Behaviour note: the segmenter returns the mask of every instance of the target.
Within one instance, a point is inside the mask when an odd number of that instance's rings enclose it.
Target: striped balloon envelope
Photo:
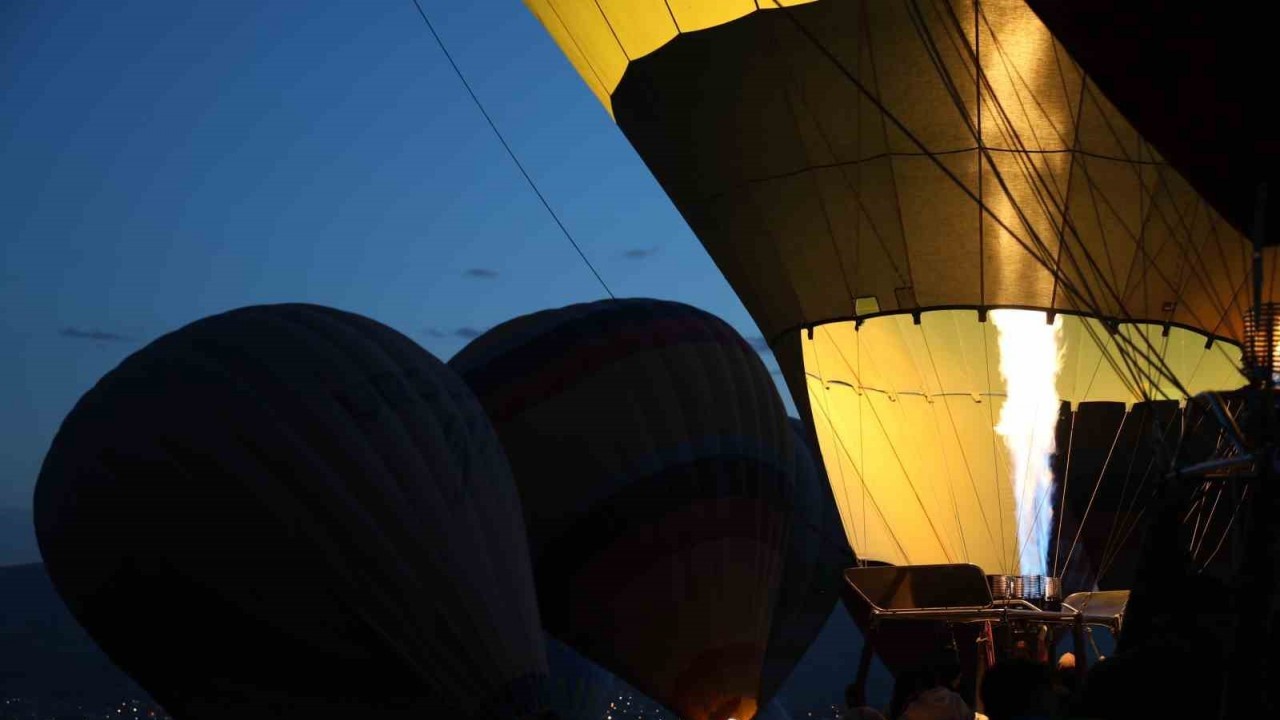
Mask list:
[[[766,368],[750,345],[724,321],[684,304],[633,298],[576,305],[515,318],[478,337],[450,361],[487,409],[511,462],[525,510],[543,623],[549,632],[689,720],[746,719],[754,714],[791,516],[797,456],[783,404]]]
[[[798,471],[794,498],[792,525],[785,551],[783,575],[780,585],[761,682],[761,699],[766,702],[775,695],[804,655],[827,621],[840,596],[843,585],[843,570],[855,565],[855,557],[849,546],[816,443],[812,443],[801,420],[791,417],[790,422],[795,433]]]

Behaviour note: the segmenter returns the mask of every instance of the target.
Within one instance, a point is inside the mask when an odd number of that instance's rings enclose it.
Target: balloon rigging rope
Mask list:
[[[1156,165],[1157,177],[1162,169],[1160,164],[1147,162],[1140,158],[1131,158],[1124,149],[1118,133],[1108,120],[1106,124],[1114,140],[1121,145],[1121,152],[1123,161],[1135,167],[1136,177],[1140,184],[1139,203],[1141,208],[1143,199],[1148,201],[1145,211],[1140,211],[1140,225],[1136,234],[1125,225],[1121,226],[1135,245],[1135,254],[1126,273],[1127,281],[1122,289],[1124,295],[1128,295],[1131,288],[1130,284],[1134,276],[1132,270],[1139,256],[1152,259],[1145,245],[1145,229],[1150,224],[1148,215],[1158,215],[1163,220],[1166,227],[1172,228],[1170,223],[1159,206],[1155,201],[1155,192],[1148,192],[1142,180],[1141,167],[1149,164]],[[1049,184],[1041,176],[1040,171],[1033,165],[1029,165],[1030,174],[1034,174],[1038,182],[1030,183],[1035,191],[1041,207],[1047,214],[1051,214],[1055,211],[1064,210],[1064,223],[1069,223],[1070,219],[1065,213],[1064,209],[1049,205],[1044,199],[1040,188]],[[1207,266],[1199,252],[1199,248],[1192,246],[1189,248],[1194,257],[1187,258],[1196,262],[1188,262],[1187,266],[1193,271],[1200,270],[1196,277],[1203,285],[1208,286],[1206,270]],[[1090,194],[1095,201],[1094,208],[1096,213],[1098,200],[1114,212],[1116,211],[1104,193],[1100,198],[1095,191],[1100,190],[1089,176],[1087,165],[1081,164],[1080,168],[1088,182]],[[1018,136],[999,101],[993,93],[993,101],[1002,116],[1009,124],[1009,134],[1022,152],[1029,153],[1033,150],[1024,146]],[[1017,70],[1007,60],[1007,55],[1000,47],[999,37],[994,37],[998,52],[1003,59],[1006,71],[1012,76],[1016,76],[1026,86],[1026,81]],[[1179,214],[1176,219],[1182,231],[1189,237],[1191,233],[1190,227],[1187,223],[1185,218]],[[1081,99],[1078,113],[1083,111],[1083,100],[1085,91],[1089,89],[1088,82],[1081,82]],[[1214,226],[1212,236],[1218,246],[1219,255],[1223,254],[1221,239]],[[1170,192],[1168,183],[1160,182],[1158,186],[1166,195]],[[1073,149],[1080,150],[1074,146],[1078,145],[1079,117],[1076,117],[1076,140],[1073,144]],[[1039,110],[1048,113],[1036,97],[1032,95],[1032,99]],[[1145,288],[1148,278],[1148,273],[1139,273],[1138,275]],[[1152,266],[1153,270],[1162,276],[1167,282],[1170,278],[1165,277],[1158,266]],[[1059,59],[1058,63],[1060,78],[1062,75],[1061,64]],[[1097,268],[1096,262],[1089,258],[1090,264]],[[1059,139],[1065,142],[1065,138],[1059,132]],[[1021,94],[1016,94],[1022,106]],[[1176,295],[1181,298],[1181,290]],[[1216,296],[1212,296],[1212,300],[1217,300]],[[1220,307],[1224,313],[1228,310]],[[1227,261],[1222,257],[1224,265]],[[1055,59],[1059,58],[1056,51]],[[1024,114],[1027,109],[1023,107]],[[1082,248],[1086,253],[1088,249]],[[1063,78],[1064,85],[1065,89],[1065,78]],[[1076,157],[1074,152],[1071,157]]]
[[[860,458],[857,467],[858,482],[862,492],[862,513],[863,517],[861,541],[864,545],[867,541],[866,506],[868,501],[865,477],[865,447],[863,439],[863,417],[862,398],[859,394],[856,401],[858,405],[859,441]],[[845,443],[837,431],[830,410],[831,403],[828,394],[828,385],[821,368],[821,351],[814,345],[812,349],[819,374],[823,394],[824,412],[831,435],[836,439],[843,449]],[[837,474],[840,480],[846,507],[851,509],[852,504],[849,495],[848,485],[845,479],[843,468],[844,464],[837,450],[836,457]],[[854,518],[853,529],[857,527],[856,518]],[[861,354],[857,362],[861,367]],[[850,454],[849,460],[854,460]],[[860,337],[856,340],[860,344]]]
[[[1062,271],[1060,258],[1055,262],[1050,262],[1048,249],[1039,238],[1020,204],[1015,201],[999,168],[988,158],[992,173],[1000,184],[1023,224],[1032,235],[1031,243],[1045,254],[1043,258],[1010,228],[1000,223],[1002,227],[1038,261],[1054,275],[1056,283],[1063,285],[1067,291],[1085,304],[1098,315],[1102,315],[1098,302],[1086,284],[1083,292],[1068,281]],[[917,27],[917,31],[934,64],[939,77],[950,92],[957,109],[963,116],[967,117],[967,112],[962,98],[941,57],[937,42],[930,33],[918,4],[913,2],[912,7],[915,11],[912,18]],[[981,72],[980,60],[972,48],[967,48],[975,65],[975,73],[980,84],[985,83],[991,98],[991,104],[1000,119],[1004,121],[1006,139],[1018,147],[1018,151],[1014,155],[1021,157],[1032,152],[1025,144],[1014,128],[1014,124],[986,77],[986,73]],[[1050,184],[1042,176],[1039,170],[1032,164],[1024,168],[1024,173],[1035,194],[1042,211],[1048,214],[1061,214],[1064,224],[1064,229],[1069,226],[1078,237],[1070,216],[1065,209],[1046,199],[1044,188]],[[1185,390],[1172,371],[1164,362],[1163,357],[1157,355],[1158,361],[1151,359],[1142,348],[1138,348],[1128,337],[1121,336],[1122,341],[1134,346],[1131,351],[1147,357],[1149,366],[1159,365],[1160,372],[1185,394]],[[1082,243],[1080,248],[1093,272],[1102,280],[1102,284],[1109,294],[1123,307],[1122,299],[1115,289],[1107,282],[1097,262]],[[1133,387],[1111,357],[1107,359],[1116,369],[1117,373],[1135,395],[1146,397],[1140,382],[1138,387]],[[1140,380],[1143,373],[1139,372],[1138,367],[1124,350],[1120,350],[1122,358],[1134,377]],[[950,16],[958,34],[963,34],[963,29],[952,10]],[[980,153],[989,154],[990,150],[983,143],[981,137],[976,137]],[[1071,260],[1071,251],[1064,235],[1059,246],[1059,253],[1065,247]],[[1101,342],[1092,328],[1087,328],[1101,348]],[[1150,350],[1156,351],[1149,338],[1142,336]],[[1093,191],[1097,189],[1091,181],[1089,189],[1096,202],[1097,198]],[[960,48],[953,37],[953,49],[960,53]],[[997,38],[997,53],[1004,57]],[[980,195],[977,202],[985,209]],[[1079,262],[1073,262],[1079,270]],[[1028,164],[1024,157],[1022,163]],[[1107,202],[1105,196],[1101,200]],[[1082,170],[1087,169],[1082,165]]]
[[[1080,136],[1087,83],[1082,82],[1076,100],[1076,111],[1071,120],[1073,127],[1071,146],[1075,151],[1070,154],[1067,170],[1067,179],[1063,198],[1071,198],[1077,163],[1081,163],[1081,170],[1084,168],[1081,156],[1088,154],[1081,146]],[[1063,67],[1060,48],[1055,42],[1053,55],[1064,98],[1069,96],[1065,71]],[[1060,240],[1055,260],[1054,286],[1051,305],[1056,306],[1058,291],[1059,275],[1062,271],[1062,255],[1065,243]],[[1065,235],[1067,224],[1065,216],[1056,230],[1061,237]]]
[[[1084,514],[1081,518],[1066,560],[1063,565],[1064,570],[1069,566],[1080,537],[1096,498],[1098,490],[1104,477],[1123,429],[1130,413],[1126,412],[1123,416],[1105,460],[1100,470]]]
[[[1101,338],[1096,329],[1086,322],[1085,329],[1093,338],[1101,352],[1100,363],[1103,358],[1112,366],[1116,373],[1135,395],[1144,399],[1150,399],[1148,388],[1154,389],[1158,387],[1157,376],[1162,376],[1175,386],[1184,396],[1189,394],[1175,374],[1159,350],[1146,333],[1142,333],[1141,340],[1145,342],[1146,348],[1141,347],[1135,340],[1122,333],[1111,333],[1112,339]],[[1057,262],[1051,262],[1048,258],[1048,249],[1038,237],[1033,238],[1030,245],[1009,227],[997,216],[993,215],[992,220],[1003,228],[1034,258],[1046,267],[1054,276],[1056,281],[1069,293],[1092,308],[1098,315],[1102,315],[1099,305],[1090,288],[1086,287],[1082,289],[1075,287],[1063,271],[1060,255],[1064,247],[1071,256],[1071,249],[1064,236],[1060,245]],[[932,156],[921,142],[872,94],[858,80],[792,13],[786,12],[789,18],[801,33],[837,66],[844,74],[885,116],[892,123],[928,155]],[[941,56],[936,43],[931,37],[918,4],[913,4],[913,19],[940,76],[953,95],[953,99],[959,103],[961,99],[956,93],[953,82],[942,63]],[[1191,274],[1203,274],[1206,265],[1198,247],[1189,247],[1188,243],[1183,240],[1184,252],[1192,262]],[[1102,478],[1100,473],[1089,503],[1068,554],[1067,565],[1071,560],[1081,532],[1097,495],[1098,486]],[[1022,140],[1013,129],[1013,125],[993,91],[991,96],[999,118],[1004,120],[1013,134],[1009,139],[1019,146],[1023,145]],[[1025,169],[1028,175],[1035,175],[1040,184],[1033,183],[1039,203],[1048,208],[1051,201],[1044,197],[1043,184],[1047,187],[1037,168],[1032,167]],[[985,80],[989,88],[989,82],[982,71],[980,58],[973,56],[975,81],[979,83],[980,89]],[[949,177],[965,192],[972,197],[972,191],[961,183],[950,171],[935,158],[940,170]],[[1081,245],[1079,251],[1084,254],[1087,262],[1101,276],[1097,261],[1090,254],[1088,248]],[[1015,209],[1023,223],[1034,236],[1035,232],[1025,214],[1024,209],[1015,203]],[[992,164],[992,171],[1007,196],[1012,196],[998,168]],[[984,215],[991,212],[980,197],[975,199]],[[1114,452],[1116,442],[1114,440],[1103,468],[1103,474]],[[1102,283],[1112,296],[1120,297],[1115,290],[1104,279]],[[1072,222],[1067,213],[1063,212],[1064,231]],[[1139,230],[1143,237],[1147,221],[1144,213]],[[1108,546],[1113,541],[1116,529],[1114,526],[1108,540]],[[979,136],[978,141],[980,154],[986,151]],[[1184,230],[1189,231],[1184,218],[1179,217]],[[1221,240],[1215,232],[1214,239],[1218,241],[1219,252],[1221,252]],[[1117,441],[1124,424],[1123,418],[1116,436]],[[1169,189],[1166,183],[1161,183],[1162,190],[1167,193]],[[1163,349],[1167,349],[1168,339],[1161,342]],[[1157,204],[1153,201],[1149,207],[1155,212]],[[1091,180],[1090,184],[1091,196],[1095,189]],[[1139,247],[1139,252],[1145,254],[1147,248]],[[1121,357],[1117,364],[1113,351]],[[981,27],[975,27],[975,33],[981,34]],[[1069,257],[1077,267],[1080,261]],[[1037,249],[1047,254],[1042,258]],[[781,8],[781,3],[774,0],[774,4]],[[1058,542],[1060,546],[1061,527],[1060,526]],[[1225,348],[1219,348],[1219,352],[1226,352]],[[1120,369],[1121,362],[1125,366],[1125,370]],[[1224,317],[1229,310],[1223,309]],[[1205,278],[1197,277],[1202,283]],[[1135,492],[1134,502],[1139,494]],[[1123,536],[1127,538],[1129,533],[1125,532]],[[1055,552],[1055,564],[1058,559]],[[1078,231],[1071,227],[1073,233]],[[970,48],[971,55],[974,48]],[[1130,378],[1138,382],[1133,383]]]
[[[947,550],[946,544],[934,523],[915,483],[899,450],[892,440],[892,436],[885,422],[872,404],[868,401],[873,416],[887,440],[888,446],[927,524],[948,563],[954,562]],[[849,362],[838,342],[831,341],[831,345],[835,349],[846,369],[853,372],[853,364]],[[827,331],[828,341],[831,333]]]
[[[1070,474],[1072,452],[1077,414],[1075,409],[1070,410],[1071,417],[1066,458],[1066,463],[1062,485],[1060,507],[1065,507]],[[1058,562],[1060,558],[1060,544],[1063,524],[1062,519],[1063,513],[1060,512],[1056,538],[1054,546],[1054,556],[1053,575],[1058,577]],[[1068,569],[1064,566],[1063,573]]]
[[[1000,220],[984,201],[981,186],[974,198],[984,213],[990,213],[995,221],[1034,258],[1091,309],[1097,311],[1100,306],[1088,285],[1081,291],[1063,277],[1061,272],[1049,258],[1049,249],[1035,232],[1021,205],[1015,201],[999,168],[990,155],[991,149],[984,144],[980,113],[976,125],[968,125],[981,159],[985,160],[1024,227],[1031,232],[1030,241],[1023,240],[1013,229]],[[984,86],[991,97],[990,106],[1006,127],[1005,138],[1018,147],[1014,156],[1026,154],[1030,151],[1011,128],[1013,124],[982,69],[976,47],[956,39],[964,34],[959,19],[951,10],[950,16],[956,32],[948,37],[955,52],[961,54],[967,53],[974,66],[976,93],[980,100]],[[957,111],[968,122],[968,110],[959,88],[943,60],[941,48],[931,32],[919,3],[915,1],[910,5],[912,22],[923,47],[934,66],[939,79],[947,90]],[[1082,248],[1097,274],[1102,275],[1097,263],[1088,256],[1087,249]],[[1049,208],[1041,193],[1036,194],[1042,208]],[[975,2],[975,23],[981,18]],[[975,25],[975,31],[980,36],[980,28]],[[1036,180],[1045,183],[1037,174]],[[1033,187],[1038,190],[1039,186],[1032,182]]]
[[[538,187],[488,113],[450,53],[420,4],[419,0],[412,0],[417,11],[437,44],[479,111],[533,192],[600,285],[612,300],[616,297],[600,274],[585,254]]]
[[[1132,496],[1129,497],[1127,507],[1123,508],[1117,519],[1113,529],[1120,528],[1120,535],[1114,546],[1109,536],[1097,574],[1098,579],[1112,566],[1119,555],[1119,551],[1125,544],[1128,538],[1138,526],[1142,516],[1145,512],[1145,505],[1129,523],[1126,528],[1123,519],[1133,513],[1147,481],[1151,476],[1159,458],[1159,452],[1153,452],[1147,468]],[[1177,421],[1179,414],[1174,412],[1160,437],[1158,444],[1162,444],[1172,428],[1173,423]],[[1123,493],[1120,502],[1124,503]]]
[[[883,510],[874,496],[867,490],[865,479],[862,474],[862,470],[854,466],[854,470],[859,476],[859,481],[862,485],[867,501],[874,509],[889,538],[897,548],[906,562],[904,564],[913,564],[907,551],[900,539],[890,526]],[[853,455],[848,449],[844,439],[838,430],[833,430],[835,441],[845,457],[849,459],[850,465],[854,464]],[[825,409],[819,403],[818,412],[822,413],[825,420],[831,423],[831,417]],[[865,547],[868,543],[865,535],[866,531],[864,526],[864,534],[861,544]],[[829,392],[824,385],[822,393]],[[859,402],[869,402],[864,399]],[[836,452],[838,458],[840,453]]]
[[[1196,534],[1193,534],[1191,552],[1193,561],[1197,561],[1204,545],[1205,540],[1208,536],[1215,512],[1223,495],[1225,487],[1219,484],[1218,492],[1213,505],[1203,527],[1199,531],[1199,537],[1197,542]],[[1232,515],[1218,542],[1210,559],[1204,563],[1202,569],[1207,566],[1223,543],[1234,520],[1239,506],[1233,510]],[[1215,455],[1221,457],[1234,455],[1234,451],[1228,451],[1223,447],[1226,442],[1225,434],[1219,434],[1218,445]],[[1200,521],[1197,517],[1197,527]],[[1207,482],[1205,491],[1207,494]],[[1200,420],[1204,420],[1202,415]]]
[[[999,442],[994,431],[997,423],[994,413],[993,403],[989,400],[987,404],[988,419],[993,431],[991,435],[993,460],[993,482],[996,492],[998,517],[1000,525],[1000,537],[1005,538],[1004,524],[1003,495],[999,486],[999,477],[1000,457]],[[988,335],[991,330],[990,325],[984,323],[983,330],[984,375],[987,382],[988,399],[994,396],[991,384],[991,367]],[[1006,571],[1011,569],[1006,546],[1001,541],[1000,548],[1003,565]]]
[[[844,75],[880,112],[912,142],[930,158],[940,171],[953,181],[958,189],[977,203],[985,215],[991,215],[991,219],[1008,233],[1025,250],[1042,265],[1053,274],[1058,284],[1078,300],[1083,302],[1094,314],[1103,315],[1101,308],[1092,297],[1092,293],[1088,292],[1089,288],[1085,287],[1083,292],[1065,275],[1064,271],[1049,258],[1047,248],[1041,240],[1037,237],[1033,237],[1030,243],[1022,238],[993,211],[979,196],[975,196],[973,190],[960,181],[950,169],[938,159],[935,152],[931,152],[918,137],[915,137],[900,119],[883,105],[881,101],[850,72],[840,60],[810,32],[787,8],[786,15],[801,34],[835,65]],[[927,28],[918,27],[918,31],[922,34],[922,41],[931,58],[941,79],[952,95],[952,101],[956,102],[958,108],[963,109],[963,102],[957,93],[954,82],[941,64],[941,58],[938,54],[936,41],[932,40]],[[1117,365],[1094,328],[1087,324],[1085,328],[1101,348],[1109,363],[1116,366],[1116,371],[1126,383],[1130,384]],[[1149,364],[1160,366],[1161,372],[1177,388],[1185,393],[1185,389],[1167,366],[1161,358],[1156,360],[1149,360]],[[1007,183],[995,164],[988,157],[988,164],[991,164],[993,176],[995,176],[1006,196],[1011,196]],[[1120,341],[1132,346],[1129,350],[1144,355],[1144,351],[1131,340],[1121,334]],[[1024,210],[1015,202],[1014,206],[1024,224],[1028,227],[1034,236],[1034,231],[1025,215]],[[1102,272],[1089,254],[1087,247],[1079,247],[1098,275]],[[915,12],[912,19],[917,25],[924,23],[918,5],[913,5]],[[1126,363],[1133,371],[1134,365],[1127,360],[1129,355],[1125,355],[1124,348],[1117,348],[1125,357]],[[1107,286],[1107,290],[1111,290],[1111,295],[1120,299],[1113,287]],[[989,153],[989,149],[985,147],[979,147],[980,151]],[[1152,345],[1150,340],[1143,335],[1143,340],[1147,340],[1147,346]],[[782,9],[781,4],[777,0],[773,0],[775,5]],[[1065,222],[1070,223],[1070,218],[1064,213]],[[1001,105],[995,102],[996,109],[1002,111]],[[1037,249],[1043,252],[1043,256]],[[1019,139],[1014,137],[1015,141]],[[979,142],[979,146],[983,144]]]
[[[866,466],[866,459],[865,426],[863,418],[863,398],[859,395],[858,402],[859,442],[859,466],[865,470]],[[867,527],[867,515],[866,511],[868,490],[864,481],[861,485],[863,498],[862,513],[863,537],[866,537]],[[857,359],[859,378],[862,377],[862,366],[863,350],[861,342],[861,336],[855,332],[856,339]]]
[[[1184,395],[1188,393],[1151,340],[1144,332],[1140,338],[1148,345],[1146,349],[1124,334],[1112,334],[1118,336],[1115,348],[1108,347],[1111,343],[1101,338],[1093,327],[1086,323],[1086,331],[1093,337],[1103,356],[1129,388],[1135,395],[1144,399],[1149,399],[1147,388],[1157,386],[1155,374],[1157,372],[1168,380]],[[1048,252],[1047,247],[1037,238],[1033,238],[1034,248],[1005,225],[999,217],[992,217],[994,221],[1001,226],[1036,259],[1046,266],[1054,275],[1056,280],[1070,293],[1089,304],[1095,305],[1094,310],[1098,310],[1096,301],[1087,287],[1082,291],[1069,282],[1062,271],[1061,262],[1051,263],[1034,250],[1038,248]],[[797,18],[788,13],[787,14],[797,28],[844,73],[846,77],[858,87],[869,100],[880,108],[881,112],[913,141],[927,153],[927,149],[896,119],[848,70]],[[954,83],[941,65],[941,60],[936,44],[929,35],[928,31],[918,5],[913,5],[916,11],[913,15],[913,19],[917,24],[922,38],[941,77],[951,90],[955,100],[960,100],[953,87]],[[1010,195],[1007,185],[998,168],[993,165],[992,170],[1006,195]],[[972,196],[972,191],[959,182],[947,168],[939,163],[939,168],[961,187],[964,191]],[[1004,120],[1012,126],[1006,113],[993,93],[992,96],[996,110]],[[980,59],[975,57],[975,77],[980,84],[986,79],[981,70]],[[1097,261],[1091,257],[1087,248],[1082,246],[1080,250],[1094,269],[1098,270]],[[1034,232],[1021,207],[1015,207],[1024,225]],[[1127,372],[1122,371],[1111,352],[1113,349],[1119,353],[1121,362],[1126,366]],[[1079,540],[1079,531],[1068,554],[1068,563]],[[1031,168],[1028,174],[1035,174],[1043,185],[1044,180],[1040,177],[1037,169]],[[1021,144],[1021,139],[1015,131],[1011,139],[1016,143]],[[1065,225],[1071,225],[1070,217],[1064,211],[1063,216]],[[1204,263],[1197,251],[1195,259],[1200,261],[1199,269],[1203,269]],[[1103,282],[1112,295],[1118,296],[1114,288]],[[976,199],[983,210],[989,212],[981,198]],[[1091,508],[1097,492],[1096,484],[1089,506]],[[1047,206],[1047,201],[1037,192],[1040,203]],[[979,139],[980,152],[984,152],[980,137]],[[1145,360],[1146,368],[1142,367],[1141,360]],[[1136,379],[1136,383],[1131,382],[1129,378]],[[1167,347],[1167,340],[1161,343]],[[975,28],[975,32],[980,32],[980,28]],[[1040,185],[1036,185],[1036,189],[1040,190]],[[775,5],[782,6],[775,0]],[[1091,181],[1091,195],[1093,189]]]
[[[1144,505],[1134,517],[1115,546],[1112,550],[1110,556],[1104,559],[1104,563],[1100,564],[1095,573],[1095,585],[1111,568],[1119,558],[1120,554],[1119,550],[1123,548],[1133,533],[1140,525],[1141,521],[1149,506]]]
[[[1224,489],[1220,484],[1216,497],[1202,528],[1200,530],[1198,538],[1193,535],[1191,552],[1193,560],[1197,559],[1203,547],[1205,538],[1207,537],[1215,515],[1223,494]]]
[[[818,365],[819,379],[823,402],[818,404],[818,409],[823,415],[834,437],[836,443],[839,447],[836,453],[837,459],[837,465],[843,474],[843,461],[840,457],[840,450],[849,460],[851,465],[854,465],[853,456],[849,451],[845,442],[833,419],[830,409],[830,402],[827,395],[830,391],[822,373],[819,349],[814,347],[815,357]],[[863,490],[864,497],[873,504],[890,539],[902,555],[907,564],[912,564],[905,547],[895,533],[875,498],[869,491],[865,475],[866,465],[856,465],[853,469]],[[858,397],[860,421],[859,425],[860,437],[862,428],[861,416],[863,403],[870,404],[870,399],[860,396]],[[863,507],[864,519],[863,535],[861,539],[863,547],[868,546],[868,538],[866,534],[865,517],[866,508],[865,503]],[[849,504],[847,483],[842,483],[847,508]],[[852,367],[842,352],[841,357],[847,367]],[[881,422],[881,430],[887,437],[888,431]],[[871,407],[874,419],[880,420]],[[902,466],[904,477],[907,470]],[[830,341],[830,332],[826,332]],[[860,448],[860,453],[864,452],[864,448]],[[891,442],[889,448],[894,449]],[[818,423],[815,418],[815,428]]]
[[[1143,432],[1136,432],[1133,445],[1130,451],[1130,461],[1124,475],[1124,480],[1122,485],[1118,504],[1123,505],[1127,497],[1133,474],[1133,469],[1138,457],[1138,452],[1142,444]],[[1124,515],[1118,514],[1114,518],[1109,529],[1102,556],[1103,561],[1109,556],[1112,550],[1112,546],[1123,520]],[[1145,406],[1139,411],[1144,413],[1145,419],[1149,422],[1154,422],[1151,406]],[[1153,463],[1148,468],[1148,473],[1154,464],[1154,457],[1157,453],[1153,453]],[[1143,421],[1139,420],[1139,429],[1141,429]]]
[[[1201,567],[1202,572],[1209,566],[1219,553],[1235,522],[1240,509],[1244,503],[1252,486],[1246,485],[1245,489],[1241,493],[1240,498],[1235,504],[1231,517],[1218,542],[1210,556],[1205,561]]]
[[[836,162],[837,152],[827,132],[817,123],[814,128],[832,162],[828,166],[838,169],[839,175],[849,195],[853,198],[858,210],[870,226],[872,234],[887,258],[901,284],[910,285],[910,267],[904,275],[893,256],[859,193],[854,189],[845,164]],[[857,316],[856,296],[850,284],[846,266],[826,199],[819,183],[817,173],[805,173],[810,175],[814,188],[814,196],[822,209],[827,228],[827,233],[850,304],[851,315]],[[798,136],[803,135],[800,110],[810,117],[816,116],[807,100],[804,84],[791,70],[789,75],[798,95],[797,101],[787,95],[788,107]],[[806,165],[815,168],[825,165],[813,160],[806,145],[804,150]],[[861,237],[861,222],[855,226],[855,233]],[[855,239],[854,251],[856,255],[861,243]],[[775,47],[781,51],[774,33]],[[900,202],[897,206],[900,214]]]
[[[964,444],[961,438],[959,426],[949,403],[943,398],[943,403],[954,434],[962,462],[980,512],[983,520],[983,524],[993,545],[997,545],[998,541],[992,535],[992,528],[977,486],[977,482],[964,449]],[[918,326],[929,361],[930,365],[941,390],[943,382],[926,332],[923,324]],[[952,488],[952,503],[960,535],[966,563],[968,561],[968,547],[958,508],[958,502]],[[984,333],[984,348],[986,346]],[[1003,528],[1000,536],[1003,537]]]
[[[853,461],[852,455],[848,452],[843,439],[837,430],[830,409],[831,402],[828,396],[829,389],[821,367],[821,353],[817,347],[812,347],[822,393],[819,409],[823,414],[828,426],[829,431],[839,447],[835,453],[837,474],[841,484],[842,494],[853,521],[851,530],[857,530],[856,518],[852,517],[852,505],[843,470],[844,463],[840,456],[840,450]],[[865,479],[862,474],[865,470],[865,447],[862,443],[862,397],[858,396],[860,459],[855,470],[862,493],[862,512],[863,518],[861,544],[865,547],[867,542],[866,507],[868,500],[868,493]],[[853,540],[858,540],[857,532],[850,532],[854,536]],[[850,542],[850,547],[860,543]],[[860,367],[861,359],[860,355],[858,361]],[[815,432],[818,425],[815,420]]]

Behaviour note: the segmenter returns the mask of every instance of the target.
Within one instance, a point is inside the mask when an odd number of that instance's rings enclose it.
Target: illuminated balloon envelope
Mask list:
[[[1034,533],[1048,533],[1054,526],[1039,525],[1054,498],[1039,496],[1029,523],[1017,515],[1029,498],[1015,493],[1017,474],[1030,464],[1048,470],[1049,457],[1010,460],[1010,439],[998,430],[1009,398],[998,364],[1002,356],[995,323],[979,323],[970,311],[925,312],[917,326],[910,317],[888,316],[866,321],[858,331],[850,321],[817,327],[813,340],[800,337],[814,422],[845,524],[861,557],[896,564],[971,562],[991,572],[1018,573],[1033,559],[1044,565],[1050,549],[1041,537],[1040,558],[1026,556]],[[1089,493],[1109,466],[1107,455],[1122,428],[1118,419],[1107,424],[1111,433],[1100,433],[1087,422],[1077,432],[1072,417],[1078,408],[1113,402],[1122,417],[1139,398],[1093,343],[1090,333],[1108,337],[1100,322],[1059,315],[1062,362],[1049,386],[1048,401],[1033,397],[1028,420],[1047,420],[1050,439],[1059,423],[1064,446],[1049,445],[1064,456],[1058,481]],[[1157,326],[1127,326],[1120,331],[1148,339],[1166,348],[1165,359],[1191,387],[1207,388],[1240,382],[1238,372],[1222,344],[1206,350],[1202,337],[1176,327],[1164,338]],[[1061,553],[1065,561],[1073,538],[1067,538]],[[1073,469],[1066,466],[1066,458],[1079,459]],[[1060,423],[1060,402],[1068,403]],[[1127,435],[1126,451],[1137,436]],[[1141,427],[1142,419],[1126,420]]]
[[[78,620],[107,654],[177,718],[264,717],[497,717],[530,709],[545,660],[519,500],[502,449],[478,402],[452,371],[403,335],[361,316],[310,304],[247,307],[200,320],[156,340],[126,359],[86,393],[63,422],[42,467],[34,498],[36,533],[50,576]]]
[[[582,0],[526,1],[613,117],[697,235],[767,337],[802,416],[814,428],[847,534],[861,559],[894,563],[972,562],[995,574],[1053,570],[1055,480],[1048,470],[1062,402],[1067,426],[1082,403],[1182,400],[1200,390],[1236,388],[1251,253],[1248,244],[1125,120],[1022,0],[952,0],[936,3],[847,0],[622,4]],[[1107,447],[1079,447],[1068,442],[1068,452],[1107,453]],[[1273,278],[1277,260],[1269,250],[1265,270]]]
[[[1157,0],[1131,0],[1120,6],[1105,0],[1027,0],[1057,38],[1147,139],[1237,228],[1246,233],[1255,229],[1259,183],[1270,185],[1266,197],[1267,225],[1273,227],[1280,213],[1280,136],[1271,118],[1272,91],[1258,83],[1256,74],[1241,69],[1270,66],[1274,32],[1270,24],[1249,22],[1228,8],[1205,4],[1170,4]],[[1266,240],[1272,245],[1280,241],[1280,236],[1273,229]]]
[[[729,325],[709,314],[680,303],[632,299],[575,305],[516,318],[479,336],[449,362],[473,388],[493,421],[512,465],[526,514],[543,622],[549,632],[688,720],[723,720],[753,716],[787,536],[796,472],[796,448],[781,399],[759,356]]]

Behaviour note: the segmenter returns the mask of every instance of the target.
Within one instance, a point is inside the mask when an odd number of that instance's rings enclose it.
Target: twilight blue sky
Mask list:
[[[239,0],[92,2],[85,0],[7,0],[0,9],[0,345],[0,507],[26,510],[43,455],[67,410],[103,373],[154,337],[203,316],[248,304],[290,301],[317,302],[369,315],[410,335],[446,360],[474,333],[518,314],[603,297],[603,291],[506,156],[408,0],[332,0],[322,3]],[[758,331],[697,240],[607,115],[520,0],[421,1],[495,122],[615,294],[676,299],[713,311],[754,339]]]

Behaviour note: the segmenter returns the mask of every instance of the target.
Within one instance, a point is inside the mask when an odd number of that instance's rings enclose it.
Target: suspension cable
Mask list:
[[[457,76],[496,137],[538,199],[595,278],[611,299],[616,297],[542,193],[488,113],[450,53],[420,4],[418,0],[411,0],[421,18]]]

